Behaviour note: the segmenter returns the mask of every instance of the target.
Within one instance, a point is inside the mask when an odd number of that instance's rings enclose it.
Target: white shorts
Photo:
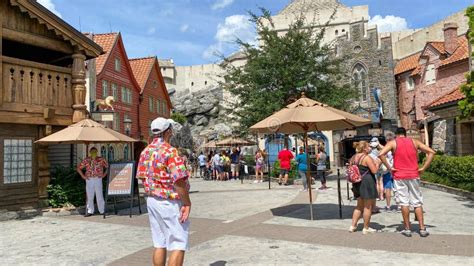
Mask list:
[[[423,199],[422,194],[420,188],[420,178],[414,179],[408,179],[394,180],[394,186],[395,200],[398,205],[405,206],[419,207],[423,205]]]
[[[167,200],[154,197],[147,197],[147,207],[148,211],[153,243],[155,248],[165,248],[168,250],[188,250],[189,223],[189,219],[184,223],[180,223],[179,219],[180,217],[180,213],[181,201],[177,200]]]

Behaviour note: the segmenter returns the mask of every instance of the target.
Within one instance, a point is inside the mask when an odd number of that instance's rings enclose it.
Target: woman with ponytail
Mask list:
[[[356,154],[351,159],[352,163],[358,166],[362,178],[361,182],[354,183],[352,189],[357,200],[357,205],[353,212],[352,223],[349,230],[351,233],[356,231],[358,222],[361,216],[363,216],[364,224],[362,232],[365,234],[373,233],[377,231],[369,226],[373,206],[375,205],[375,201],[377,197],[377,192],[375,174],[378,171],[379,167],[373,159],[368,155],[371,149],[367,141],[354,142],[353,146],[356,150]]]

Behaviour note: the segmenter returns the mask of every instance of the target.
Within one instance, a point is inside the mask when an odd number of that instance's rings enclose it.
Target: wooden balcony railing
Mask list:
[[[2,72],[3,78],[2,91],[3,105],[0,109],[13,109],[7,107],[24,107],[31,106],[30,110],[37,110],[42,112],[42,108],[33,108],[36,107],[49,107],[61,110],[60,113],[67,114],[72,113],[73,95],[71,84],[72,77],[70,68],[61,67],[3,56]]]

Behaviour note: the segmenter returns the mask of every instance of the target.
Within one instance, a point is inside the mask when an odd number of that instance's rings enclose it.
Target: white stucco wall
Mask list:
[[[454,22],[458,24],[458,35],[465,34],[468,29],[468,19],[465,15],[465,9],[443,19],[428,27],[418,30],[407,36],[403,38],[397,39],[392,38],[393,42],[393,56],[395,60],[400,59],[420,51],[423,49],[427,42],[432,41],[444,41],[444,34],[443,30],[444,24],[450,22]]]
[[[306,19],[306,24],[312,27],[321,28],[329,21],[334,10],[333,6],[329,6],[325,8],[320,8],[308,9],[303,6],[290,9],[292,12],[283,10],[278,15],[272,16],[272,19],[276,29],[281,35],[286,33],[288,30],[290,25],[302,14]],[[332,42],[336,37],[348,33],[350,24],[357,21],[365,21],[367,22],[369,17],[368,6],[360,6],[348,7],[341,4],[337,9],[335,15],[326,28],[326,33],[323,40],[327,43]],[[367,28],[367,24],[366,26],[363,28]]]

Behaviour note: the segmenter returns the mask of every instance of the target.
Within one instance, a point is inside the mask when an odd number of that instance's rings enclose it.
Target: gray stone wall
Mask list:
[[[228,126],[224,124],[227,114],[223,106],[224,97],[223,96],[223,90],[218,87],[213,87],[200,90],[195,92],[191,92],[187,89],[171,94],[170,97],[174,107],[174,111],[182,114],[187,117],[187,126],[189,126],[191,134],[196,137],[200,136],[206,138],[212,139],[217,137],[231,135],[232,131]],[[194,140],[198,143],[199,143],[199,140]]]
[[[383,103],[384,119],[393,120],[388,125],[396,126],[397,117],[397,98],[395,82],[393,73],[394,67],[394,63],[392,55],[392,49],[390,37],[382,39],[382,42],[379,46],[378,39],[378,33],[376,29],[371,29],[367,31],[367,36],[364,36],[364,24],[361,22],[351,26],[350,38],[346,35],[338,38],[336,42],[338,56],[343,59],[342,67],[348,79],[342,82],[348,83],[352,83],[352,72],[356,64],[360,63],[366,68],[368,77],[368,84],[370,99],[367,103],[360,103],[361,107],[366,109],[370,107],[371,111],[376,111],[376,103],[370,91],[373,87],[381,88],[381,96]]]

